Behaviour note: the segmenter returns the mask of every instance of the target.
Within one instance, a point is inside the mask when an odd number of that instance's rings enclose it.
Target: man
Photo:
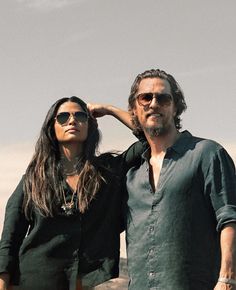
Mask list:
[[[142,156],[141,161],[134,167],[129,170],[126,177],[127,196],[127,226],[126,233],[128,264],[128,268],[130,279],[129,290],[213,290],[224,290],[231,289],[236,290],[236,185],[235,170],[233,162],[225,150],[220,145],[213,141],[194,137],[187,131],[180,133],[180,117],[186,106],[183,94],[178,84],[172,76],[158,69],[146,71],[137,76],[132,86],[129,101],[129,109],[133,118],[133,125],[127,122],[127,116],[116,108],[111,106],[94,107],[90,110],[96,116],[111,114],[134,129],[134,133],[140,136],[144,135],[149,146]]]
[[[236,181],[234,164],[225,150],[217,142],[194,137],[187,131],[180,133],[180,115],[186,108],[185,100],[178,84],[172,76],[160,70],[149,70],[137,76],[132,86],[129,101],[129,108],[132,113],[136,133],[143,132],[150,147],[143,154],[141,163],[131,169],[128,173],[126,182],[128,194],[127,242],[128,264],[130,279],[129,290],[159,289],[164,290],[205,290],[236,289]]]

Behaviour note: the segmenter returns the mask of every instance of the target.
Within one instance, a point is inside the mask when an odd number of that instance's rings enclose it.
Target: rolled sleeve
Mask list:
[[[15,264],[14,257],[8,256],[10,255],[1,255],[0,258],[0,273],[11,273],[13,272],[15,268]]]
[[[208,157],[206,157],[205,162],[208,162],[208,170],[206,170],[205,183],[205,192],[210,198],[211,203],[215,212],[217,223],[216,229],[219,231],[221,230],[223,225],[232,222],[236,222],[236,182],[235,167],[233,162],[231,158],[224,148],[218,146],[217,150],[211,150],[210,155],[208,151]]]
[[[217,222],[217,231],[220,231],[225,224],[233,222],[236,223],[236,206],[232,205],[226,205],[218,210],[217,210],[216,214]]]

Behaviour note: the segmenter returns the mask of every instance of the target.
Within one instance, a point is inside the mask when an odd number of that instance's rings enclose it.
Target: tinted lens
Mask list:
[[[137,97],[138,102],[139,104],[144,106],[150,104],[153,98],[153,94],[151,93],[142,93],[144,94],[139,94]]]
[[[68,112],[62,112],[60,113],[56,116],[56,118],[57,122],[62,125],[67,123],[70,118],[71,114]],[[88,120],[88,116],[87,113],[79,111],[77,112],[72,113],[72,114],[77,122],[86,122]]]
[[[70,113],[68,112],[61,112],[63,113],[59,113],[56,117],[57,122],[60,124],[65,124],[68,120],[70,117]]]
[[[164,105],[169,105],[171,103],[172,99],[171,95],[167,94],[161,94],[157,95],[157,100],[159,104],[159,105],[163,106]]]
[[[139,105],[145,106],[149,105],[152,101],[153,97],[155,97],[156,98],[159,105],[161,106],[165,105],[169,105],[171,103],[172,99],[171,95],[167,94],[143,93],[138,95],[137,98]]]
[[[88,116],[87,113],[83,112],[75,112],[74,115],[75,119],[80,122],[86,122],[88,120]]]

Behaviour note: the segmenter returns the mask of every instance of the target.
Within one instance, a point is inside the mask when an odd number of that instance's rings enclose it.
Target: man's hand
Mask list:
[[[102,117],[106,115],[109,115],[114,117],[128,127],[128,128],[133,129],[134,125],[133,126],[132,118],[130,113],[114,106],[110,105],[98,104],[94,104],[88,103],[87,106],[88,110],[93,118],[97,118]]]

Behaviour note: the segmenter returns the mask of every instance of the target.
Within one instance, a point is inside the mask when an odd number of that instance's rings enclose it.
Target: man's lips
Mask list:
[[[161,113],[148,113],[146,116],[147,118],[152,117],[154,117],[159,118],[163,116]]]

